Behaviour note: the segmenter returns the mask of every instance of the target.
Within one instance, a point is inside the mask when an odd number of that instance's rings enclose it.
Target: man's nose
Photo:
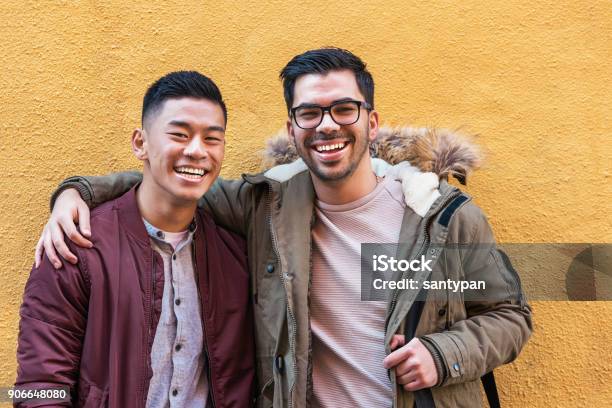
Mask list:
[[[339,125],[333,120],[329,111],[323,113],[322,121],[316,129],[316,131],[322,133],[327,134],[338,131],[340,129],[340,125]]]
[[[203,159],[207,157],[208,153],[206,147],[201,138],[196,136],[192,138],[188,145],[185,147],[184,154],[194,159]]]

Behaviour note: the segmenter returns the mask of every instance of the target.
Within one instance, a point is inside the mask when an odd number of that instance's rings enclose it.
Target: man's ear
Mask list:
[[[133,132],[131,140],[133,154],[140,160],[143,161],[148,159],[146,138],[144,129],[137,128]]]
[[[374,110],[369,114],[369,132],[368,137],[370,141],[370,142],[374,142],[376,139],[379,127],[379,119],[378,112]]]
[[[295,144],[295,137],[294,130],[291,118],[289,117],[286,122],[287,133],[292,142]]]

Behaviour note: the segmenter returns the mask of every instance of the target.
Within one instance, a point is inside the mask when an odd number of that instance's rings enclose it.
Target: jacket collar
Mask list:
[[[302,173],[308,173],[308,168],[301,158],[293,162],[276,166],[266,171],[255,174],[243,174],[242,176],[244,180],[252,184],[259,184],[264,183],[273,184],[283,183]]]
[[[433,172],[423,172],[406,162],[401,163],[393,166],[380,159],[372,158],[372,168],[378,176],[392,177],[402,182],[402,188],[407,206],[420,216],[425,217],[435,212],[437,208],[445,202],[447,197],[458,190],[454,187],[450,186],[444,179],[440,180]],[[268,183],[272,186],[291,181],[303,182],[306,178],[309,182],[307,188],[312,189],[312,183],[307,166],[301,158],[291,163],[276,166],[262,173],[250,175],[243,175],[244,180],[252,184]]]
[[[143,221],[143,218],[138,206],[136,195],[136,191],[140,184],[138,184],[116,200],[112,208],[117,211],[123,228],[135,239],[146,245],[150,245],[149,234]],[[194,220],[188,229],[195,232],[194,239],[198,238],[203,227],[199,225],[205,222],[206,217],[199,217],[194,214]]]
[[[145,226],[142,219],[142,215],[138,207],[136,196],[136,191],[140,184],[137,184],[126,193],[117,199],[112,208],[117,211],[123,227],[132,237],[145,244],[149,244],[149,237]]]

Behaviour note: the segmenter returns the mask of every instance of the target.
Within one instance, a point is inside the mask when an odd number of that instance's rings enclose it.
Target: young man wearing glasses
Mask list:
[[[293,58],[281,72],[288,113],[287,130],[301,159],[237,181],[219,181],[200,201],[219,223],[247,237],[255,315],[260,406],[303,407],[308,400],[313,406],[413,407],[415,398],[419,406],[477,406],[482,404],[478,379],[494,368],[515,359],[531,333],[531,313],[523,297],[503,301],[466,303],[457,298],[425,303],[417,314],[413,296],[407,291],[396,292],[397,302],[361,301],[360,282],[361,243],[404,243],[411,248],[420,242],[428,253],[434,241],[477,244],[487,249],[451,258],[434,272],[446,277],[462,269],[467,279],[477,279],[484,275],[502,290],[518,284],[516,275],[499,259],[490,227],[481,212],[466,195],[431,173],[407,178],[404,186],[392,177],[380,178],[374,173],[367,146],[377,137],[379,118],[374,108],[374,83],[362,60],[344,49],[328,48],[308,51]],[[136,183],[139,175],[125,173],[100,179],[75,177],[62,184],[52,216],[38,244],[58,263],[52,243],[63,238],[53,231],[74,229],[73,214],[86,221],[87,208],[73,189],[77,189],[91,207]],[[414,327],[415,339],[404,339],[405,327]],[[71,261],[71,254],[59,246],[60,254]]]

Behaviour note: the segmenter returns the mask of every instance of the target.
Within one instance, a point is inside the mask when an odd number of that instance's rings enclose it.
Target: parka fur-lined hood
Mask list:
[[[465,136],[457,132],[446,129],[426,128],[419,128],[407,126],[395,128],[384,126],[379,129],[376,140],[370,145],[370,152],[372,157],[380,158],[393,165],[406,161],[423,172],[433,172],[441,179],[447,180],[449,176],[453,176],[462,184],[466,184],[468,175],[473,171],[479,168],[482,162],[482,155],[479,148]],[[263,169],[266,170],[274,166],[293,162],[299,158],[294,144],[286,131],[282,130],[266,142],[266,148],[263,153]]]

